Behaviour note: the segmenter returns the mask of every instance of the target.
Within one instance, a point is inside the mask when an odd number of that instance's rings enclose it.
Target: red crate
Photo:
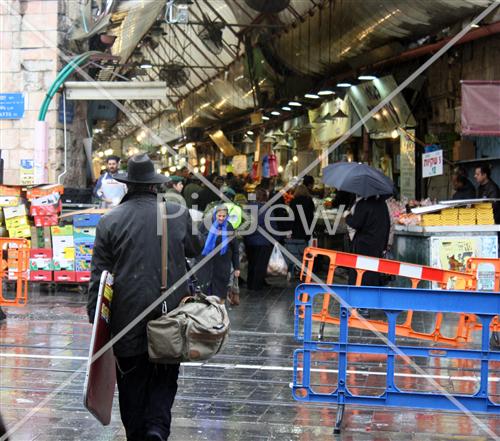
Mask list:
[[[36,227],[57,226],[59,221],[57,213],[53,215],[47,216],[34,216],[34,222]]]
[[[90,281],[91,273],[90,271],[77,271],[76,274],[76,282],[86,283]]]
[[[60,200],[58,204],[51,205],[31,206],[29,211],[31,216],[49,216],[56,215],[61,212],[62,208],[62,204]]]
[[[52,249],[40,248],[33,248],[31,249],[30,250],[30,258],[52,258],[53,256]]]
[[[76,272],[72,271],[54,271],[54,281],[57,282],[76,282]]]
[[[30,280],[39,282],[44,281],[52,281],[53,272],[51,271],[31,271],[30,274]]]

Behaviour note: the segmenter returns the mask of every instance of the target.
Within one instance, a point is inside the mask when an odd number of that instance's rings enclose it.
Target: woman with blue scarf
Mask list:
[[[231,269],[234,268],[234,277],[239,277],[240,273],[239,268],[239,248],[233,227],[228,219],[228,210],[225,205],[221,205],[215,208],[212,220],[213,222],[207,234],[206,240],[201,259],[204,260],[209,254],[211,257],[205,261],[205,263],[198,272],[198,279],[203,292],[206,294],[213,295],[220,297],[222,301],[226,300],[231,273]]]

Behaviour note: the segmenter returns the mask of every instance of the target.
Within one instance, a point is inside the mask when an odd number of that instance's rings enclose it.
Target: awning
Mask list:
[[[463,135],[467,135],[500,136],[500,81],[462,81],[461,131]]]

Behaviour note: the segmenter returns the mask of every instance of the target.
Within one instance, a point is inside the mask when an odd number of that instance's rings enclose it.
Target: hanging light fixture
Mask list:
[[[276,116],[282,115],[281,114],[281,113],[277,111],[273,111],[272,110],[271,115]]]
[[[315,94],[307,93],[303,96],[306,98],[311,99],[318,99],[320,98],[319,94]]]
[[[280,137],[285,136],[285,132],[284,134],[279,128],[273,132],[273,135],[277,137]]]
[[[339,108],[332,116],[333,119],[342,118],[348,118],[348,115],[346,114]]]
[[[353,85],[351,83],[347,82],[341,82],[337,84],[337,87],[342,88],[349,88]]]
[[[267,121],[271,119],[267,116],[262,116],[262,120],[263,120]]]
[[[359,77],[358,75],[358,80],[365,81],[372,81],[377,79],[377,77],[373,75],[360,75]]]
[[[291,101],[287,104],[290,106],[298,107],[302,107],[302,104],[300,102],[296,101]]]
[[[247,135],[246,134],[241,142],[247,144],[252,144],[253,142],[253,140]]]
[[[153,68],[153,67],[152,63],[148,60],[145,60],[141,62],[140,67],[142,69],[149,69]]]
[[[323,89],[323,90],[318,91],[317,95],[320,96],[327,96],[335,94],[335,92],[331,90],[327,89]]]
[[[283,106],[282,109],[283,110],[288,111],[292,111],[292,108],[287,106]]]

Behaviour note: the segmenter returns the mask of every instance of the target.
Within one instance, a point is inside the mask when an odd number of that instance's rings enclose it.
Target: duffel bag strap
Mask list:
[[[158,205],[159,211],[161,218],[162,225],[161,238],[161,290],[163,291],[167,289],[167,282],[168,260],[168,241],[167,220],[166,205],[165,201],[161,201]]]

